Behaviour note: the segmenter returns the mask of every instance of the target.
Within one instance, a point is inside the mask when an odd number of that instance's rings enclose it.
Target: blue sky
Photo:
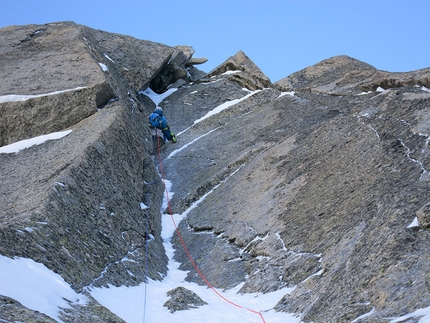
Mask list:
[[[410,71],[430,67],[430,1],[426,0],[238,0],[91,0],[0,0],[0,27],[12,25],[41,24],[67,20],[105,31],[123,34],[172,46],[179,45],[191,45],[195,50],[194,57],[205,57],[210,60],[199,68],[208,72],[242,49],[273,82],[330,57],[345,54],[370,64],[379,69],[394,72]]]

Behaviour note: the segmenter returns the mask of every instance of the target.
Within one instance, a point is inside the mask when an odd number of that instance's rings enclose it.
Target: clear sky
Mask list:
[[[71,21],[105,31],[123,34],[172,46],[179,45],[189,45],[195,49],[194,57],[206,57],[210,61],[198,67],[207,73],[240,50],[244,51],[273,82],[309,66],[336,55],[348,55],[372,65],[379,69],[394,72],[410,71],[430,67],[430,0],[150,0],[0,0],[0,27],[12,25],[39,24],[62,21]]]

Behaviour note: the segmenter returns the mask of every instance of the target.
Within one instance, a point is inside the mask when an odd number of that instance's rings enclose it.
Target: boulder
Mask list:
[[[275,87],[279,90],[283,92],[290,92],[294,90],[294,87],[291,82],[288,78],[284,78],[274,83],[274,87]]]
[[[163,304],[168,308],[172,314],[176,311],[180,311],[187,310],[195,308],[209,304],[204,301],[194,292],[183,287],[178,287],[166,293],[171,298]]]

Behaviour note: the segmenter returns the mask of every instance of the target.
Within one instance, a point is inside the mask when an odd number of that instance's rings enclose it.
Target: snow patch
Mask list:
[[[373,309],[369,312],[362,315],[358,317],[352,321],[350,322],[352,323],[360,321],[360,320],[369,316],[373,315],[374,311],[375,313],[375,308],[371,308]]]
[[[281,242],[282,246],[282,250],[286,251],[289,249],[287,249],[283,240],[278,232],[275,233],[275,234],[279,241]]]
[[[171,153],[170,153],[166,159],[169,159],[174,156],[181,151],[185,149],[189,146],[193,144],[197,141],[210,134],[215,131],[219,129],[221,127],[217,127],[217,128],[211,130],[203,135],[196,138],[190,142],[183,146],[178,149],[175,150]],[[178,136],[190,128],[188,128],[183,131],[177,134],[177,136]]]
[[[171,274],[162,282],[150,280],[148,284],[148,293],[146,313],[142,311],[144,301],[144,285],[133,287],[116,287],[102,288],[92,291],[91,295],[99,302],[128,323],[139,323],[143,322],[150,323],[162,322],[191,323],[203,322],[208,323],[231,322],[239,322],[262,323],[260,316],[247,310],[248,308],[264,310],[263,316],[267,322],[276,323],[301,323],[300,319],[291,314],[280,312],[276,312],[272,309],[283,296],[290,293],[290,289],[286,288],[275,292],[264,294],[255,293],[251,294],[237,294],[243,283],[231,290],[220,292],[221,295],[235,303],[240,303],[244,308],[236,307],[225,301],[206,287],[184,281],[185,276],[180,274],[176,276]],[[172,313],[162,305],[168,300],[167,292],[178,286],[182,286],[194,292],[209,304],[195,309]],[[169,263],[169,269],[180,264]]]
[[[358,95],[358,96],[370,94],[372,93],[372,91],[368,91],[366,92],[362,92],[356,95]]]
[[[217,79],[213,81],[203,82],[200,83],[204,84],[210,84],[222,81],[223,79],[221,78],[219,79]],[[212,76],[211,79],[215,78],[217,76]]]
[[[164,92],[165,93],[159,94],[155,93],[152,89],[148,87],[147,89],[143,91],[140,91],[137,93],[142,94],[148,96],[154,103],[157,107],[163,100],[179,89],[177,88],[171,88]]]
[[[0,294],[16,300],[24,306],[28,308],[45,314],[52,318],[61,322],[59,316],[60,312],[60,308],[71,308],[66,299],[77,304],[84,305],[87,303],[87,299],[84,295],[76,293],[64,280],[62,277],[47,268],[42,264],[29,259],[17,257],[13,259],[0,255]]]
[[[66,130],[68,131],[56,132],[45,135],[43,135],[29,139],[24,140],[8,145],[1,147],[0,148],[0,153],[17,153],[24,149],[28,148],[34,145],[39,145],[49,140],[52,140],[59,139],[67,135],[73,131],[71,130]]]
[[[390,321],[389,323],[405,322],[408,318],[419,317],[421,317],[418,323],[429,323],[430,321],[430,307],[425,308],[419,309],[409,314],[402,316]]]
[[[104,64],[99,62],[100,63],[98,63],[104,72],[107,72],[108,71],[108,67]]]
[[[108,55],[104,53],[104,56],[113,63],[115,63]]]
[[[232,71],[230,70],[225,72],[221,75],[229,75],[239,73],[243,72],[240,70],[236,70]]]
[[[61,93],[79,90],[86,88],[87,87],[76,87],[78,88],[64,90],[60,91],[57,91],[44,94],[34,95],[18,95],[12,94],[8,95],[0,96],[0,103],[10,102],[14,102],[25,101],[34,98],[46,96],[56,95]]]
[[[277,99],[282,97],[286,95],[293,96],[294,98],[295,92],[293,91],[289,92],[282,92],[277,98]]]
[[[248,90],[250,93],[245,96],[241,98],[228,101],[218,106],[212,110],[210,111],[204,116],[194,121],[194,124],[196,124],[216,114],[217,114],[230,107],[237,104],[242,101],[247,99],[253,95],[261,91],[262,90],[250,91]]]
[[[415,217],[415,219],[411,222],[412,223],[408,225],[407,228],[419,227],[420,225],[417,217]]]

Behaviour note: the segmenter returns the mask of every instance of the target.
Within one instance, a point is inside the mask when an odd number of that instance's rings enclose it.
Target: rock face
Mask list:
[[[429,231],[424,230],[427,222],[418,230],[407,228],[414,218],[424,219],[427,214],[430,164],[428,143],[430,134],[428,112],[430,93],[425,82],[429,75],[429,69],[403,74],[382,72],[354,59],[342,56],[329,59],[334,75],[328,72],[326,61],[289,76],[289,94],[278,91],[279,85],[257,92],[214,116],[195,124],[193,122],[218,105],[249,94],[227,74],[217,74],[214,78],[175,92],[162,106],[172,120],[172,128],[179,132],[179,146],[201,137],[199,144],[182,150],[165,160],[163,165],[167,178],[172,180],[175,194],[172,200],[174,212],[181,213],[198,201],[198,207],[193,208],[180,225],[181,233],[191,253],[210,282],[219,288],[228,288],[244,281],[242,292],[265,292],[296,286],[295,290],[277,303],[276,310],[297,313],[306,322],[349,322],[367,313],[359,322],[382,322],[384,318],[400,316],[428,306],[430,300],[428,290]],[[181,268],[189,271],[188,280],[203,284],[176,240],[176,259],[182,263]],[[396,83],[401,87],[382,89],[381,74],[387,79],[408,80]],[[166,148],[165,158],[174,150],[176,146]],[[366,91],[377,86],[377,91]]]
[[[428,203],[426,204],[416,212],[417,217],[421,226],[428,229],[430,228],[430,203]]]
[[[430,155],[430,69],[404,73],[388,73],[346,56],[333,57],[297,72],[273,84],[242,51],[206,75],[194,67],[193,50],[190,46],[170,47],[121,35],[107,33],[71,23],[1,28],[0,37],[1,76],[11,81],[0,84],[1,134],[2,145],[24,138],[66,129],[73,131],[65,137],[26,149],[16,154],[0,154],[0,255],[31,258],[59,274],[77,291],[89,296],[87,306],[75,306],[62,312],[63,322],[122,322],[118,317],[92,299],[88,292],[93,287],[106,286],[137,285],[149,278],[160,281],[167,270],[167,258],[162,243],[160,213],[163,186],[158,175],[147,117],[156,105],[138,91],[150,86],[160,92],[174,86],[179,88],[160,104],[179,142],[161,146],[164,176],[172,183],[173,197],[170,201],[172,212],[188,214],[177,226],[189,252],[213,287],[227,289],[243,283],[240,292],[272,292],[287,287],[295,287],[292,292],[283,296],[275,307],[277,311],[295,313],[305,322],[382,322],[411,313],[430,304],[428,271],[430,255],[429,217]],[[5,296],[0,298],[0,319],[7,321],[54,321]],[[201,305],[198,296],[180,288],[173,291],[170,309]],[[175,258],[188,273],[186,280],[203,285],[175,235]],[[12,94],[21,96],[22,101],[11,101]],[[420,227],[408,226],[417,218]],[[148,273],[143,269],[147,258],[149,265]],[[219,113],[207,115],[216,108]]]
[[[70,23],[59,23],[61,24],[33,25],[3,28],[0,37],[0,75],[10,81],[0,84],[0,95],[24,95],[27,100],[18,102],[10,101],[0,102],[0,110],[2,117],[0,128],[1,146],[17,141],[60,130],[68,127],[93,114],[111,100],[121,95],[126,96],[129,89],[135,92],[148,85],[154,74],[156,75],[175,50],[166,46],[145,41],[138,41],[131,37],[106,33]],[[148,58],[144,65],[141,61],[129,59],[140,55]],[[106,73],[111,77],[109,82]]]
[[[26,149],[16,154],[0,154],[0,172],[2,180],[0,191],[0,255],[30,258],[59,274],[79,293],[96,286],[117,285],[137,285],[149,278],[160,279],[167,269],[167,260],[160,235],[161,230],[160,211],[163,188],[151,156],[152,144],[146,118],[154,107],[138,101],[137,92],[151,83],[178,50],[164,45],[115,34],[107,33],[67,22],[43,25],[16,26],[0,29],[0,75],[4,81],[0,86],[0,142],[2,146],[23,139],[66,129],[73,130],[66,137]],[[121,321],[94,300],[86,307],[79,306],[63,313],[65,322],[86,322],[81,318],[86,316],[89,322]],[[25,322],[39,321],[40,314],[27,314]],[[146,257],[145,248],[149,243],[148,271],[142,264]],[[2,312],[1,319],[13,319]],[[145,209],[141,205],[151,206]]]

